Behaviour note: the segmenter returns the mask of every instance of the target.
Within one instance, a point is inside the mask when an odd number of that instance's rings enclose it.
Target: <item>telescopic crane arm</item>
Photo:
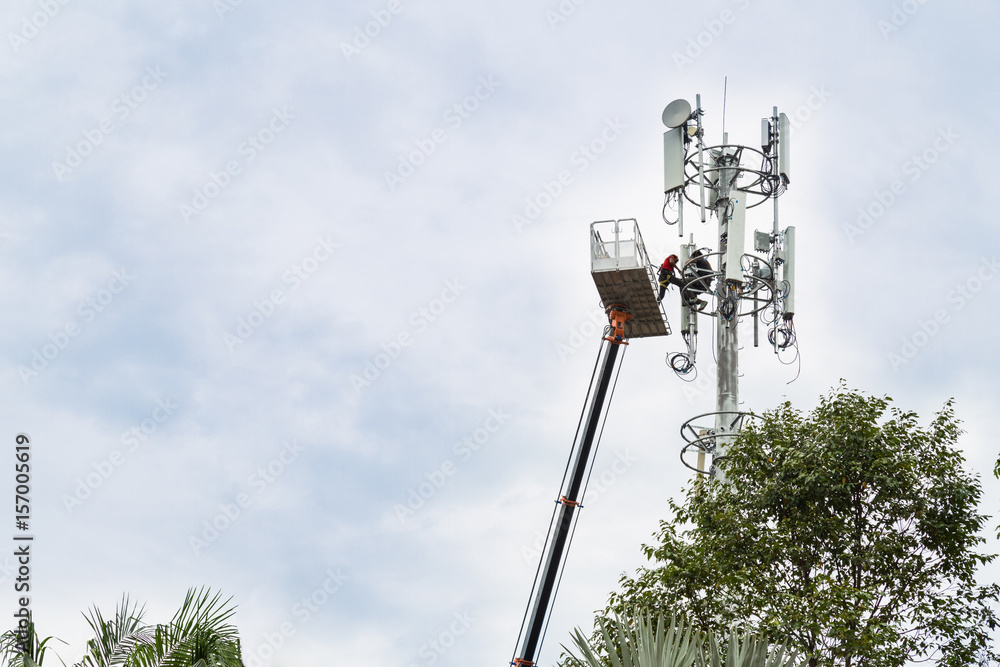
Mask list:
[[[522,625],[515,654],[510,664],[515,667],[532,667],[540,649],[579,513],[593,460],[598,445],[623,354],[619,351],[627,344],[626,327],[632,316],[621,305],[613,305],[607,309],[610,324],[604,337],[561,486],[529,602]]]
[[[585,402],[550,523],[549,529],[511,663],[512,667],[530,667],[536,664],[564,568],[590,474],[628,339],[670,335],[670,326],[657,296],[658,284],[656,268],[650,261],[635,219],[597,221],[591,224],[591,273],[609,321],[604,334]]]

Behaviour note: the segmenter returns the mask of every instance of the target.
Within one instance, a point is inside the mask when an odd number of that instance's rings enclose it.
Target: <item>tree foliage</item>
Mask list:
[[[229,622],[235,611],[229,600],[222,600],[221,594],[205,589],[198,591],[190,589],[182,606],[170,623],[148,627],[130,637],[123,643],[130,655],[129,666],[142,667],[243,667],[240,644],[237,629]]]
[[[702,629],[720,631],[735,623],[793,647],[809,658],[810,665],[892,667],[927,658],[952,667],[998,658],[988,639],[998,620],[991,606],[1000,594],[997,584],[977,586],[976,571],[995,557],[976,552],[987,518],[977,511],[981,490],[977,477],[966,472],[956,443],[961,431],[950,400],[926,428],[919,425],[917,414],[890,407],[891,399],[868,397],[840,386],[805,415],[787,403],[749,424],[719,462],[726,481],[691,485],[682,504],[670,501],[671,517],[660,524],[656,545],[642,547],[652,564],[621,580],[621,590],[611,596],[606,615],[626,616],[637,606],[663,614],[684,613]]]
[[[42,667],[47,651],[52,650],[48,644],[55,638],[51,637],[42,638],[38,635],[33,621],[29,619],[26,627],[4,632],[0,637],[0,665],[5,665],[9,667]]]
[[[205,588],[189,590],[181,607],[169,623],[150,625],[143,620],[144,610],[124,596],[112,616],[106,618],[96,606],[84,616],[95,636],[87,642],[84,657],[73,667],[243,667],[237,629],[230,621],[236,610],[229,599],[223,600],[219,594]],[[52,637],[40,641],[31,623],[28,634],[33,640],[26,645],[18,631],[9,631],[0,636],[0,667],[41,667],[47,644]]]
[[[737,633],[733,628],[729,633],[727,642],[721,642],[714,632],[699,632],[685,619],[672,617],[668,623],[663,616],[639,611],[628,624],[617,618],[613,621],[599,619],[597,623],[601,637],[600,650],[596,652],[578,628],[571,635],[578,654],[563,645],[568,661],[574,667],[801,667],[802,663],[799,657],[786,646],[772,646],[762,637]]]
[[[705,644],[704,637],[689,624],[673,618],[667,623],[662,615],[654,617],[646,613],[637,613],[630,628],[618,618],[613,621],[598,620],[598,627],[602,638],[601,651],[594,651],[578,627],[572,634],[572,641],[580,655],[563,645],[563,649],[570,657],[570,662],[576,667],[690,667],[704,654]]]
[[[994,476],[1000,479],[1000,454],[998,457],[994,470]],[[997,539],[1000,539],[1000,525],[998,525],[997,530]]]

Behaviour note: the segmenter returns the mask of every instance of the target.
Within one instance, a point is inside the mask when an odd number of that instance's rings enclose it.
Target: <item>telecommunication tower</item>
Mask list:
[[[706,145],[700,94],[695,109],[683,98],[670,103],[663,112],[664,134],[664,222],[677,226],[678,236],[684,238],[684,201],[697,207],[701,224],[707,222],[709,212],[714,213],[718,224],[717,250],[698,248],[693,235],[680,249],[681,282],[680,331],[687,350],[667,356],[668,365],[682,378],[695,370],[699,316],[713,320],[717,374],[715,411],[691,418],[680,427],[685,442],[680,456],[683,463],[697,472],[721,476],[716,464],[724,455],[725,447],[736,436],[748,414],[739,408],[739,345],[738,328],[741,318],[753,318],[755,347],[759,346],[759,325],[768,326],[768,341],[779,358],[790,349],[799,357],[793,319],[795,311],[795,227],[780,228],[778,201],[790,182],[790,126],[787,116],[774,107],[770,117],[761,119],[760,149],[729,142],[728,133],[723,132],[721,145]],[[772,200],[773,218],[770,231],[754,231],[752,249],[747,249],[746,212]],[[698,310],[693,306],[702,295],[711,297],[712,309]],[[699,460],[693,465],[685,456],[696,453]],[[676,211],[676,219],[667,218],[668,208]],[[712,457],[706,470],[704,456]]]

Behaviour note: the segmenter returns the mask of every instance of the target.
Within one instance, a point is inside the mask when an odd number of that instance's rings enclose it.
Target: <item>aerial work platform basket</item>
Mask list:
[[[591,272],[603,304],[606,308],[614,304],[623,305],[632,315],[628,337],[636,338],[666,335],[671,333],[665,313],[657,299],[658,284],[656,272],[648,257],[636,219],[596,221],[591,224]]]

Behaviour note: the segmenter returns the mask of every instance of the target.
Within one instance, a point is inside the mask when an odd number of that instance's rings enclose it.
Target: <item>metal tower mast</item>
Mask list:
[[[778,225],[778,198],[789,185],[789,121],[774,108],[772,116],[761,120],[761,149],[730,143],[726,132],[719,146],[705,146],[700,94],[694,111],[685,99],[673,101],[663,112],[664,132],[664,221],[678,226],[678,237],[684,237],[684,200],[699,207],[701,223],[706,223],[706,211],[714,211],[718,222],[717,251],[697,247],[692,233],[688,244],[681,245],[681,331],[688,351],[668,355],[668,364],[682,378],[695,370],[699,315],[713,318],[716,337],[714,342],[717,364],[715,411],[687,420],[680,430],[686,442],[680,457],[689,468],[721,477],[723,473],[716,465],[748,415],[739,408],[739,319],[750,316],[754,321],[754,347],[758,345],[758,324],[769,326],[768,339],[777,355],[797,345],[793,324],[794,308],[794,226],[781,231]],[[748,210],[758,206],[773,198],[773,223],[769,232],[755,232],[752,251],[746,249],[746,219]],[[687,462],[684,455],[691,452],[711,456],[712,464],[707,470]],[[703,294],[712,297],[714,307],[704,312],[692,307]],[[671,206],[676,212],[676,220],[668,220],[666,213]],[[711,418],[711,424],[695,422]],[[713,270],[708,260],[717,262]]]

